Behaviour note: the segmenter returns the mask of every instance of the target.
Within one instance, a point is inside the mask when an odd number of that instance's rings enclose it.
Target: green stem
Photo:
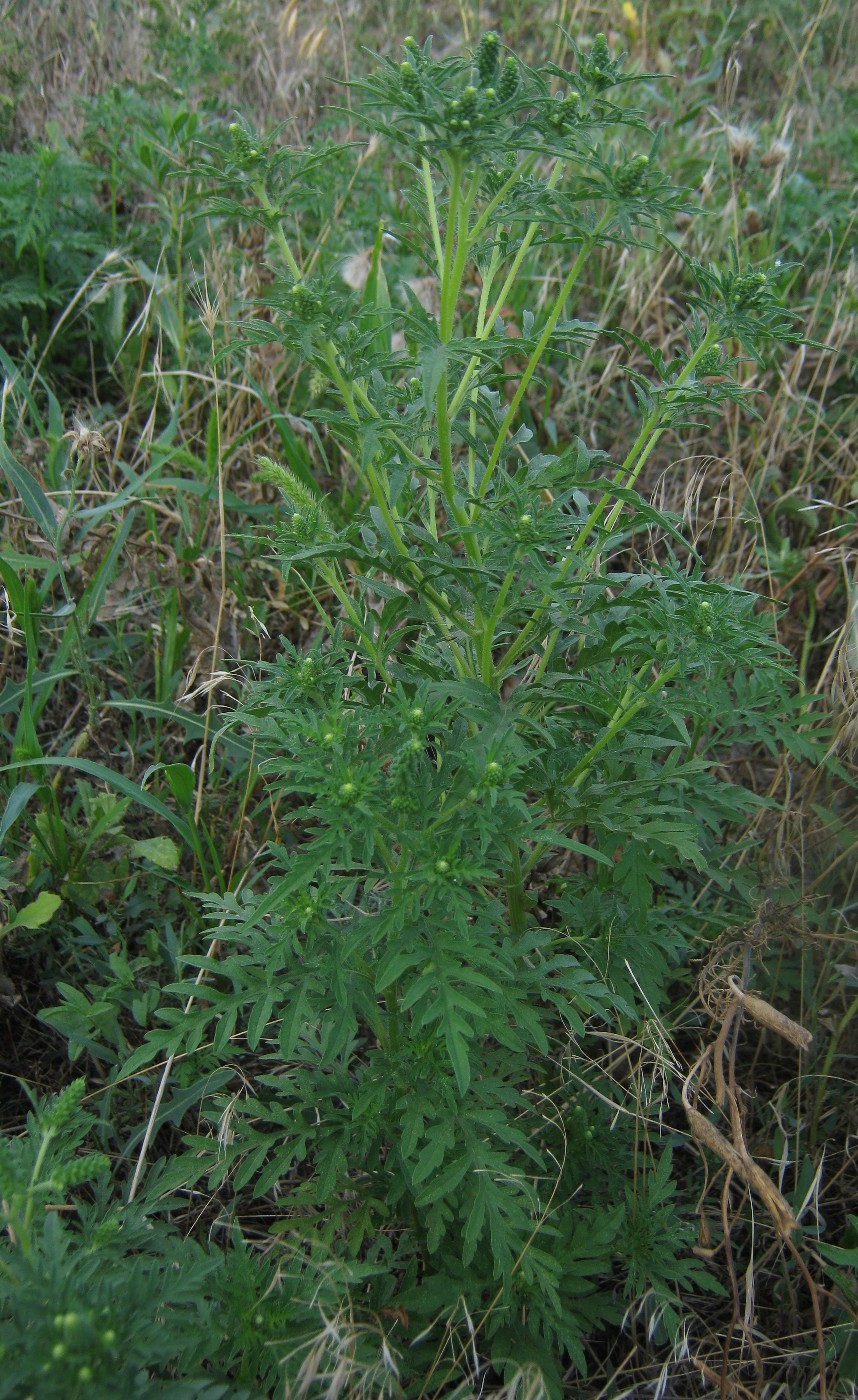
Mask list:
[[[815,1097],[810,1132],[810,1148],[816,1147],[821,1116],[832,1066],[836,1057],[842,1050],[843,1038],[852,1020],[858,1012],[858,996],[855,996],[847,1008],[830,1039],[823,1064],[818,1079],[818,1085]]]
[[[490,221],[492,216],[513,185],[521,178],[529,174],[536,163],[537,153],[532,151],[512,172],[496,194],[490,201],[471,229],[469,237],[469,243],[472,247],[478,240]]]
[[[536,370],[539,366],[567,299],[593,247],[613,216],[613,210],[608,210],[603,215],[592,232],[585,240],[557,296],[553,307],[508,408],[483,475],[478,492],[480,498],[485,495],[504,446],[509,429],[517,414],[521,401]]]
[[[506,302],[528,250],[540,226],[540,221],[533,221],[528,227],[490,314],[486,319],[482,329],[478,330],[477,339],[486,339],[492,332],[498,316]],[[462,380],[450,405],[450,413],[454,417],[469,390],[472,377],[480,362],[480,355],[473,355],[468,363]],[[547,182],[546,188],[552,189],[562,174],[564,162],[558,160]]]
[[[594,745],[582,757],[563,781],[577,789],[583,780],[587,770],[596,756],[629,722],[646,704],[651,695],[662,689],[681,670],[678,661],[664,672],[659,674],[648,688],[640,694],[634,704],[628,705],[628,699],[633,689],[633,682],[628,686],[606,729]],[[541,842],[533,851],[524,868],[524,879],[528,876],[539,862],[551,850],[551,842]],[[653,663],[648,662],[636,675],[635,680]]]
[[[301,281],[303,276],[302,271],[294,257],[283,229],[282,222],[279,212],[272,203],[263,182],[259,182],[253,186],[253,192],[266,212],[278,216],[272,226],[272,231],[279,248],[289,269],[296,281]]]
[[[29,1184],[20,1242],[25,1254],[29,1255],[29,1238],[35,1201],[35,1194],[47,1154],[55,1133],[53,1129],[44,1128],[42,1137],[32,1171]]]
[[[615,485],[630,487],[635,483],[642,469],[667,426],[662,420],[676,393],[686,382],[702,358],[716,341],[717,327],[712,323],[707,330],[702,342],[694,352],[666,396],[663,404],[656,407],[647,417],[638,436],[615,477]],[[581,546],[601,514],[610,497],[610,492],[605,492],[593,510],[581,534],[576,539],[573,552],[579,552]],[[611,509],[605,523],[606,529],[610,530],[616,522],[624,504],[618,500]],[[592,562],[599,550],[597,545],[588,558],[588,564]]]
[[[461,168],[458,162],[453,162],[444,253],[443,273],[440,294],[439,336],[442,344],[449,344],[452,338],[458,294],[468,255],[468,221],[477,186],[475,181],[469,193],[462,196]],[[441,485],[447,511],[462,531],[465,548],[472,561],[480,563],[480,550],[474,537],[470,532],[470,517],[466,509],[457,501],[452,450],[452,427],[447,404],[447,369],[440,376],[436,392],[436,407]]]
[[[483,278],[477,316],[476,334],[478,338],[482,335],[486,320],[486,314],[490,292],[500,261],[500,251],[499,246],[496,241],[493,246],[490,262],[485,277]],[[476,456],[473,443],[476,439],[477,426],[476,415],[476,407],[478,388],[475,384],[470,395],[469,426],[472,442],[468,448],[468,481],[469,493],[473,495],[476,488]],[[459,396],[454,394],[454,401]],[[448,411],[453,412],[452,407]]]
[[[519,846],[513,837],[510,841],[510,861],[506,876],[506,886],[507,906],[512,932],[520,938],[526,931],[526,907],[524,893],[524,879]]]
[[[441,240],[436,201],[432,184],[431,169],[427,159],[424,155],[421,162],[422,171],[433,242],[439,279],[443,272],[443,249]],[[421,136],[425,136],[425,131],[421,127]]]
[[[493,663],[494,634],[498,622],[502,615],[508,593],[514,579],[514,571],[510,569],[505,576],[492,612],[483,625],[479,646],[480,658],[480,671],[483,682],[491,688],[495,687],[496,679]]]
[[[675,662],[671,667],[658,675],[646,690],[642,692],[632,704],[628,704],[628,698],[631,687],[628,687],[620,704],[606,729],[594,745],[582,757],[563,781],[578,789],[594,758],[630,721],[645,705],[651,696],[662,688],[680,672],[680,662]]]
[[[665,404],[650,414],[615,477],[615,486],[630,485],[634,483],[665,428],[657,426],[671,400],[671,394],[681,388],[706,352],[716,340],[717,328],[710,325],[703,340],[677,379]],[[535,609],[532,617],[499,663],[502,670],[512,665],[524,651],[539,623],[539,618],[550,605],[553,596],[546,594]],[[611,495],[609,490],[602,495],[563,560],[556,581],[561,582],[580,553],[580,548],[599,519]],[[560,629],[555,627],[547,640],[533,679],[538,679],[545,671],[560,635]],[[617,500],[606,521],[606,528],[612,528],[622,508],[622,502]],[[596,545],[585,560],[591,568],[600,549]]]

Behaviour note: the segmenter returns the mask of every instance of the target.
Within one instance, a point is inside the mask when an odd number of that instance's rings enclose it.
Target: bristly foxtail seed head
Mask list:
[[[309,518],[320,520],[326,526],[330,528],[330,521],[322,501],[286,467],[268,456],[259,456],[255,479],[275,485],[281,492],[294,514],[300,517],[302,513]]]

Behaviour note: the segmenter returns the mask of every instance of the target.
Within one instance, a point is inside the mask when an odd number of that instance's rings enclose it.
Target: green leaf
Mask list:
[[[374,350],[380,355],[389,356],[391,348],[390,309],[391,304],[387,282],[382,266],[382,257],[384,224],[380,220],[373,250],[371,266],[361,303],[360,328],[362,332],[372,334]]]
[[[130,797],[151,812],[168,822],[179,834],[190,850],[199,853],[199,840],[187,822],[144,788],[121,774],[115,773],[104,765],[82,758],[44,756],[2,766],[0,772],[10,772],[33,768],[65,768],[84,773],[103,782],[108,786]],[[187,764],[172,766],[186,768]]]
[[[57,518],[47,496],[37,481],[14,457],[7,447],[4,430],[0,426],[0,466],[8,478],[13,488],[20,498],[27,513],[41,531],[47,541],[56,545],[58,527]]]
[[[447,368],[449,356],[448,347],[440,343],[425,348],[421,356],[423,395],[424,407],[430,412],[434,406],[434,397],[441,379]]]
[[[147,859],[160,868],[172,871],[177,870],[180,862],[180,849],[172,839],[166,836],[160,836],[131,841],[131,853],[137,857]]]
[[[163,772],[172,793],[180,807],[190,809],[194,799],[196,782],[194,771],[188,764],[176,763],[164,765]]]
[[[0,844],[19,816],[24,809],[31,796],[38,791],[39,784],[28,782],[21,782],[15,786],[9,796],[6,807],[0,825]]]
[[[415,1204],[419,1207],[429,1205],[453,1192],[468,1173],[472,1166],[472,1162],[469,1154],[465,1153],[447,1164],[441,1172],[433,1176],[429,1184],[415,1199]]]
[[[273,987],[257,1000],[249,1018],[247,1028],[247,1043],[249,1049],[254,1050],[258,1048],[261,1038],[270,1018],[275,999],[275,992]]]
[[[61,897],[54,893],[42,890],[36,899],[16,912],[11,920],[0,932],[4,934],[15,928],[37,929],[50,922],[62,902]]]

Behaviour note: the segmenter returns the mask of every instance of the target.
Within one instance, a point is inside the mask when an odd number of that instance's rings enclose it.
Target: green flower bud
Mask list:
[[[56,1172],[57,1184],[62,1189],[70,1189],[90,1180],[95,1176],[109,1169],[109,1160],[105,1154],[99,1153],[89,1153],[65,1164]]]
[[[86,1384],[92,1381],[94,1374],[92,1368],[88,1365],[83,1365],[78,1369],[77,1378],[80,1383]]]
[[[616,193],[621,197],[629,197],[640,192],[645,182],[645,177],[649,161],[648,156],[640,155],[616,168],[613,173],[613,182]]]
[[[409,718],[410,722],[417,724],[423,720],[424,716],[424,710],[420,707],[415,707],[410,710]]]
[[[463,121],[471,121],[475,120],[478,114],[478,96],[477,89],[472,86],[468,86],[463,91],[460,104],[460,114]]]
[[[247,168],[255,163],[259,157],[259,153],[252,145],[248,134],[240,124],[235,122],[230,124],[228,129],[231,141],[231,152],[234,163],[243,168]]]
[[[320,370],[314,369],[311,375],[309,387],[311,397],[315,402],[323,398],[329,387],[330,382],[327,376]]]
[[[490,783],[495,783],[502,775],[502,766],[498,763],[493,761],[488,763],[485,770],[485,776]]]
[[[66,1356],[67,1348],[63,1343],[57,1343],[52,1347],[51,1354],[52,1358],[56,1361],[60,1361]]]
[[[577,91],[573,91],[563,97],[558,96],[547,116],[548,123],[556,132],[563,132],[572,126],[580,120],[580,96]]]
[[[435,870],[440,876],[448,873],[450,869],[450,864],[446,859],[440,858],[435,863]]]
[[[494,31],[488,31],[482,37],[475,53],[475,61],[480,87],[485,89],[493,82],[498,65],[499,49],[499,37]]]
[[[497,88],[498,104],[503,105],[514,98],[519,88],[520,77],[517,63],[513,57],[509,56],[505,61]]]
[[[419,75],[411,62],[406,60],[400,66],[400,71],[403,90],[416,101],[421,101],[423,97],[423,90]]]
[[[321,302],[318,294],[302,282],[295,282],[290,291],[290,299],[292,308],[297,317],[304,322],[312,321],[318,314],[321,308]]]
[[[107,1328],[101,1335],[101,1341],[104,1346],[109,1348],[116,1342],[116,1331],[112,1328]]]
[[[56,1130],[62,1127],[73,1119],[86,1092],[86,1081],[82,1077],[74,1081],[69,1085],[47,1105],[42,1114],[42,1121],[45,1126]]]
[[[590,54],[590,61],[596,67],[603,70],[609,66],[610,62],[610,52],[605,33],[601,32],[596,35]]]
[[[339,795],[342,800],[348,802],[355,796],[356,790],[355,784],[347,781],[340,786],[339,791]]]

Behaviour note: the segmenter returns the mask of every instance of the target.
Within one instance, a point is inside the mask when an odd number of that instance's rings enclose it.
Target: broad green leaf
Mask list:
[[[180,806],[187,809],[193,804],[196,782],[194,771],[189,765],[177,762],[165,765],[162,770],[173,795]]]
[[[164,835],[131,841],[131,853],[137,857],[147,859],[160,868],[172,871],[177,870],[180,862],[180,849],[172,839]]]
[[[53,892],[43,891],[33,901],[17,911],[0,933],[5,934],[16,928],[23,928],[33,930],[42,927],[50,921],[62,903],[61,897]]]

